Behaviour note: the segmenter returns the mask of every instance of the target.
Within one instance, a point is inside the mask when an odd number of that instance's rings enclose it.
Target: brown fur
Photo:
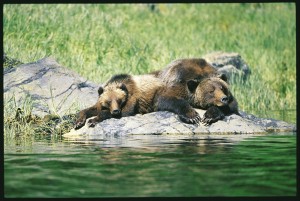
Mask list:
[[[214,75],[218,74],[217,69],[208,63],[204,59],[200,58],[188,58],[184,59],[179,59],[174,61],[169,64],[163,69],[159,71],[152,72],[155,76],[161,79],[161,80],[169,85],[180,83],[184,83],[183,84],[189,80],[194,79],[200,80],[203,78]]]
[[[97,117],[90,119],[88,123],[90,127],[94,126],[98,122],[100,122],[106,119],[114,117],[115,118],[134,115],[139,113],[142,114],[152,112],[154,111],[154,100],[157,93],[161,88],[163,84],[160,80],[152,75],[142,75],[132,76],[124,74],[115,75],[103,85],[104,86],[99,88],[99,97],[97,103],[93,106],[84,110],[79,113],[79,117],[75,125],[75,130],[83,126],[87,118],[94,116]]]
[[[201,107],[198,102],[201,101],[195,91],[190,91],[188,83],[192,80],[200,81],[205,78],[218,75],[217,70],[203,59],[194,58],[196,59],[180,59],[172,62],[162,70],[153,72],[147,75],[135,76],[123,75],[121,80],[118,74],[109,80],[104,86],[104,92],[107,87],[107,95],[101,95],[96,105],[81,111],[77,122],[74,128],[79,128],[83,126],[86,118],[97,115],[98,116],[90,121],[90,126],[107,118],[115,117],[111,112],[113,111],[101,110],[104,105],[103,100],[111,99],[115,100],[114,105],[115,110],[121,110],[120,116],[128,116],[140,113],[142,114],[154,111],[170,111],[178,114],[182,121],[188,123],[197,123],[200,119],[199,114],[195,111],[193,107]],[[126,86],[127,94],[127,100],[124,106],[118,105],[117,103],[120,97],[113,94],[115,93],[120,94],[116,88],[109,89],[108,86],[115,82]]]
[[[196,123],[200,120],[200,116],[199,115],[191,105],[190,106],[189,100],[192,96],[192,94],[187,90],[187,86],[179,83],[169,86],[165,86],[160,92],[157,96],[155,103],[155,111],[168,111],[173,112],[179,115],[179,117],[183,122],[188,123]]]
[[[191,101],[193,107],[199,108],[207,110],[205,114],[201,121],[206,124],[209,124],[221,119],[226,115],[235,114],[239,114],[238,109],[238,104],[236,100],[230,91],[229,84],[222,79],[218,77],[212,77],[204,79],[200,82],[192,80],[188,82],[188,87],[192,94],[190,97]]]
[[[125,90],[122,89],[122,84],[120,83],[111,83],[105,87],[103,92],[99,97],[97,102],[96,105],[97,110],[100,111],[103,109],[108,109],[112,115],[115,111],[115,113],[121,110],[121,106],[126,103],[128,96],[128,95]]]
[[[210,106],[212,105],[219,106],[223,106],[227,103],[221,101],[223,97],[224,99],[228,96],[232,96],[230,91],[229,90],[229,86],[227,82],[218,77],[211,77],[203,80],[199,83],[192,97],[193,106],[199,108],[206,109]]]
[[[203,79],[207,77],[216,76],[220,76],[215,68],[203,59],[198,58],[179,59],[172,62],[163,69],[159,71],[152,72],[153,75],[161,79],[166,85],[157,98],[156,106],[156,110],[165,110],[173,112],[179,115],[181,120],[186,123],[197,123],[200,119],[199,115],[192,106],[196,106],[198,101],[194,93],[189,90],[187,83],[191,80],[201,81]],[[222,75],[224,78],[226,76]]]

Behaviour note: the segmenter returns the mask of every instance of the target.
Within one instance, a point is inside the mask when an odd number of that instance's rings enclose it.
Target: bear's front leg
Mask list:
[[[94,127],[97,123],[101,122],[101,120],[98,116],[96,117],[95,117],[91,119],[89,119],[87,123],[88,127]]]
[[[97,113],[99,114],[95,117],[91,119],[89,119],[87,123],[88,127],[93,127],[98,123],[102,121],[107,119],[112,118],[112,116],[110,112],[111,111],[105,110],[103,110]]]
[[[199,122],[201,119],[201,118],[197,112],[191,107],[188,112],[180,114],[178,114],[181,121],[185,122],[186,123],[199,124]]]
[[[214,106],[212,106],[208,108],[206,112],[205,112],[203,117],[201,121],[203,123],[206,125],[209,125],[222,119],[226,116],[224,114],[218,107]]]
[[[198,124],[201,118],[194,108],[191,107],[189,103],[185,99],[181,98],[174,97],[170,97],[162,96],[162,95],[158,97],[157,102],[156,110],[159,111],[169,111],[179,115],[180,120],[186,123]]]
[[[79,129],[84,126],[85,123],[87,118],[89,118],[93,116],[96,116],[97,114],[97,109],[95,105],[91,107],[90,107],[79,112],[78,118],[75,123],[74,128],[75,130]]]

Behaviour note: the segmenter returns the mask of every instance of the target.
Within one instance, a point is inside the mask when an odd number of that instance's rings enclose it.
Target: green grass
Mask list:
[[[32,62],[47,56],[53,56],[64,66],[69,67],[83,76],[97,83],[102,83],[115,73],[122,73],[141,74],[160,69],[176,58],[200,57],[214,51],[237,52],[250,66],[252,73],[249,79],[244,83],[236,81],[230,84],[232,91],[238,101],[241,110],[255,114],[259,111],[270,110],[296,109],[296,36],[295,3],[267,3],[265,4],[157,4],[154,12],[145,4],[95,4],[73,5],[66,4],[4,5],[3,31],[4,35],[4,52],[9,56],[25,63]]]
[[[59,136],[70,131],[74,127],[74,123],[76,119],[76,114],[72,113],[61,116],[54,114],[55,112],[49,115],[46,115],[42,118],[35,115],[31,113],[33,108],[33,102],[30,96],[25,97],[21,105],[18,105],[15,100],[14,96],[4,96],[4,125],[5,141],[11,141],[11,139],[20,139],[26,141],[34,136],[42,135],[46,135],[50,134],[54,136]]]

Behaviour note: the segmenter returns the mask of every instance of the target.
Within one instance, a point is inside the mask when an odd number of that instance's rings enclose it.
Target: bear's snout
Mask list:
[[[228,102],[228,97],[227,96],[223,96],[221,99],[221,102],[225,104],[229,103]]]
[[[112,115],[115,116],[119,116],[121,113],[122,112],[118,109],[116,109],[112,111]]]

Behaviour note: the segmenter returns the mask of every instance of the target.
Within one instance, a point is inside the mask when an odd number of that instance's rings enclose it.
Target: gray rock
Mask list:
[[[218,51],[219,52],[214,52],[206,55],[202,57],[205,59],[215,67],[217,68],[219,72],[226,74],[229,79],[234,75],[238,75],[245,79],[250,75],[250,69],[248,65],[246,63],[241,57],[238,53],[229,53]]]
[[[77,112],[94,104],[97,99],[97,92],[98,84],[93,83],[88,81],[72,71],[59,65],[53,58],[45,58],[34,63],[24,64],[12,69],[5,70],[4,75],[4,96],[7,97],[15,96],[17,106],[21,106],[24,101],[26,96],[30,96],[33,102],[33,109],[32,113],[42,117],[48,114],[57,114],[61,116]],[[235,115],[226,116],[224,120],[216,122],[210,126],[185,124],[179,120],[178,115],[165,111],[159,111],[142,115],[140,114],[119,119],[108,119],[98,124],[93,128],[88,128],[86,125],[82,128],[78,130],[72,130],[64,135],[67,139],[80,136],[84,136],[94,140],[109,139],[115,136],[142,135],[159,135],[175,136],[173,135],[185,136],[197,134],[232,134],[236,135],[241,134],[245,134],[264,133],[272,131],[283,131],[296,132],[296,126],[285,122],[272,119],[265,119],[259,118],[241,111],[241,116]],[[202,118],[205,111],[197,109]]]
[[[97,99],[98,94],[96,93],[98,85],[87,80],[81,77],[76,73],[60,65],[52,58],[45,58],[35,62],[21,65],[18,67],[9,69],[4,71],[4,97],[9,98],[14,95],[17,105],[22,105],[28,95],[33,100],[33,114],[43,117],[47,114],[57,114],[61,116],[72,111],[83,109],[95,103]]]
[[[198,125],[186,124],[180,121],[177,115],[173,113],[165,111],[158,112],[155,112],[142,115],[140,114],[134,116],[126,117],[119,119],[109,119],[99,123],[94,128],[90,128],[86,125],[77,131],[73,129],[68,133],[63,136],[65,137],[72,138],[80,136],[88,136],[89,139],[95,139],[104,138],[108,136],[124,136],[129,134],[133,135],[140,134],[165,134],[170,135],[176,134],[180,135],[199,134],[253,134],[270,132],[275,131],[296,131],[296,127],[294,125],[281,121],[270,119],[264,119],[258,118],[253,115],[249,115],[243,112],[241,116],[235,115],[226,116],[223,120],[216,122],[209,126],[206,126],[202,124]],[[196,110],[202,117],[205,112],[205,110],[197,109]]]

